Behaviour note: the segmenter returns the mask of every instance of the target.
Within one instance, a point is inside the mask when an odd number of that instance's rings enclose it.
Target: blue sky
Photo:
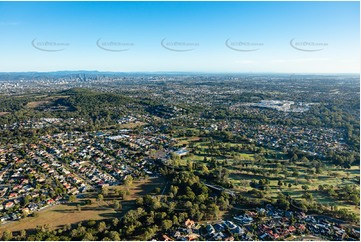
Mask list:
[[[359,73],[360,61],[360,22],[359,2],[0,2],[0,71],[37,71],[82,70],[119,71],[131,72],[142,71],[246,72],[313,73]]]

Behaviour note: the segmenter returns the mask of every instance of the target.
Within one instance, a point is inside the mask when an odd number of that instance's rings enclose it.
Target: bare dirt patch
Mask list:
[[[34,102],[30,102],[26,104],[26,107],[29,108],[37,108],[41,106],[48,105],[52,103],[51,101],[38,101]]]
[[[0,112],[0,116],[3,116],[9,114],[11,112]]]

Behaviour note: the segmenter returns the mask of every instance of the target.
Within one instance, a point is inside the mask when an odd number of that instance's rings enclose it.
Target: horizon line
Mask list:
[[[260,71],[258,72],[251,72],[219,71],[192,71],[115,71],[93,70],[55,70],[53,71],[0,71],[0,74],[17,74],[24,73],[22,74],[31,73],[37,73],[41,74],[65,72],[85,72],[83,73],[89,72],[104,73],[115,74],[178,74],[176,73],[183,74],[239,74],[290,74],[311,75],[361,75],[361,73],[353,72],[341,72],[339,73],[335,72],[331,73],[325,72],[269,72],[265,71],[265,72]]]

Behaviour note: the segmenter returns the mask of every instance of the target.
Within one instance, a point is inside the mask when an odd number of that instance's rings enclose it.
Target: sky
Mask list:
[[[360,73],[360,2],[0,2],[0,72],[79,70],[91,70],[125,72],[201,72],[258,73]]]

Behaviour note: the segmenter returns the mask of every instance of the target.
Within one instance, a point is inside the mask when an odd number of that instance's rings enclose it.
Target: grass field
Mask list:
[[[38,226],[47,225],[51,228],[61,227],[67,224],[71,224],[92,219],[93,220],[100,220],[114,218],[123,216],[125,212],[134,207],[136,198],[147,194],[151,194],[156,187],[163,189],[166,184],[164,178],[152,178],[147,180],[135,181],[130,187],[122,186],[118,186],[122,190],[129,190],[129,195],[123,200],[121,200],[122,208],[121,212],[113,209],[112,202],[114,199],[119,200],[119,198],[115,197],[110,193],[102,202],[95,200],[96,193],[89,193],[85,199],[77,199],[73,204],[65,204],[55,205],[38,212],[38,217],[28,217],[18,221],[8,223],[0,226],[0,233],[6,230],[14,231],[29,230],[35,229]],[[81,206],[81,211],[79,212],[76,205],[78,203],[82,203],[82,200],[86,200],[91,199],[93,204]],[[114,188],[112,186],[110,190]]]
[[[44,105],[48,105],[52,103],[51,101],[38,101],[34,102],[30,102],[26,104],[26,107],[29,108],[36,108]]]
[[[194,142],[199,141],[200,138],[198,137],[192,137],[188,138],[178,138],[176,139],[178,143],[176,143],[180,146],[187,145],[191,142]]]
[[[62,98],[66,98],[70,96],[51,96],[43,95],[39,95],[34,97],[35,98],[39,101],[35,101],[29,102],[24,106],[27,108],[31,109],[35,109],[41,107],[51,107],[51,106],[55,107],[57,101]],[[40,99],[42,100],[39,100]]]
[[[287,167],[290,168],[296,168],[299,173],[298,177],[293,177],[291,171],[289,175],[285,177],[282,176],[282,171],[280,172],[281,176],[277,176],[276,172],[272,172],[272,169],[265,167],[254,165],[246,169],[240,166],[229,166],[230,173],[229,177],[237,187],[244,191],[253,189],[248,186],[245,189],[244,184],[249,184],[254,179],[258,180],[264,178],[268,178],[270,181],[269,187],[271,188],[269,195],[272,199],[277,197],[281,191],[278,185],[278,181],[280,177],[284,177],[281,179],[288,184],[292,184],[291,188],[287,186],[282,186],[282,193],[288,193],[294,200],[302,199],[302,195],[306,192],[302,189],[302,185],[306,185],[309,187],[307,191],[311,193],[315,201],[327,205],[331,204],[336,205],[340,208],[345,208],[358,214],[360,213],[359,208],[356,206],[341,200],[333,199],[317,190],[319,186],[327,184],[336,187],[339,185],[355,184],[354,179],[360,175],[355,172],[360,170],[360,166],[354,166],[350,169],[341,171],[338,169],[332,168],[327,171],[325,171],[321,174],[315,174],[311,179],[306,176],[306,172],[301,163],[294,167]],[[255,174],[250,171],[251,169],[261,170],[265,173],[262,174]],[[334,175],[336,169],[338,176]],[[297,181],[298,185],[295,185]]]
[[[38,212],[39,216],[37,217],[28,217],[19,221],[11,222],[0,227],[0,233],[6,230],[15,231],[34,229],[39,225],[41,226],[48,224],[50,228],[56,228],[66,224],[71,224],[91,219],[95,220],[99,220],[108,218],[112,217],[116,217],[116,211],[104,203],[99,203],[92,198],[93,203],[91,205],[83,206],[82,205],[81,212],[78,212],[76,205],[70,205],[66,204],[56,205]]]
[[[142,122],[135,122],[133,123],[121,124],[120,126],[121,128],[130,129],[137,127],[146,125],[148,123]]]
[[[327,164],[320,174],[310,174],[310,168],[305,164],[301,162],[290,162],[285,154],[278,151],[265,149],[268,153],[272,154],[278,159],[268,158],[268,162],[259,162],[255,159],[255,155],[251,153],[233,152],[213,155],[209,152],[210,142],[200,141],[199,137],[191,137],[187,138],[179,138],[178,140],[181,144],[196,147],[197,152],[189,155],[177,163],[180,165],[186,165],[185,159],[198,163],[205,163],[204,157],[210,158],[214,158],[218,161],[222,161],[227,160],[227,165],[222,165],[229,170],[229,178],[235,186],[234,190],[236,190],[247,196],[250,196],[246,192],[254,188],[249,185],[252,180],[257,181],[266,177],[270,182],[269,186],[270,190],[265,194],[265,198],[272,199],[276,199],[280,193],[289,194],[293,199],[300,200],[306,191],[302,188],[303,184],[308,186],[307,191],[312,194],[314,201],[326,205],[335,205],[339,208],[344,208],[359,215],[360,213],[359,207],[352,204],[346,201],[332,197],[318,190],[319,186],[327,184],[336,187],[342,185],[354,184],[358,185],[358,181],[360,176],[360,166],[352,166],[351,169],[343,169]],[[230,147],[238,145],[234,143],[224,143],[221,145]],[[287,184],[279,187],[278,183],[279,179]]]
[[[126,187],[125,185],[111,187],[114,188],[118,188],[122,190],[126,190],[129,189],[129,195],[128,195],[126,200],[133,200],[139,197],[139,196],[143,196],[152,193],[154,189],[158,187],[162,189],[166,183],[166,179],[163,177],[159,177],[155,178],[149,178],[145,180],[135,181],[133,183],[130,187]]]

